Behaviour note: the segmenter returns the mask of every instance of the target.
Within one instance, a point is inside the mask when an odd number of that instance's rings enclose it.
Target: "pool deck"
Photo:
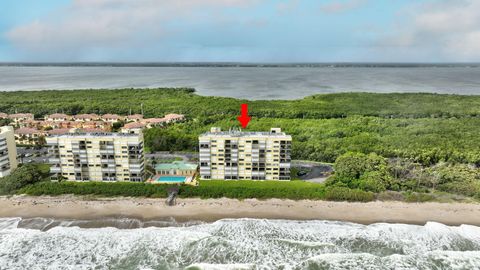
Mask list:
[[[158,174],[154,176],[146,181],[147,183],[156,184],[180,184],[197,185],[197,182],[194,174],[193,176],[191,175],[160,175]],[[161,177],[173,177],[178,178],[183,177],[186,179],[183,181],[159,181],[157,180]]]

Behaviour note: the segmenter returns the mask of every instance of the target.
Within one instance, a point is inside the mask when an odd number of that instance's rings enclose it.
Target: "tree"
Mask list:
[[[350,188],[358,188],[366,191],[379,192],[383,191],[391,187],[392,183],[392,179],[388,171],[387,163],[386,159],[374,153],[368,154],[368,155],[361,153],[348,152],[337,159],[335,163],[335,174],[333,179],[327,182],[327,185],[346,186]]]
[[[43,180],[48,177],[48,172],[44,171],[38,164],[26,164],[16,169],[9,175],[0,179],[0,193],[5,194],[10,194],[14,193],[19,189],[27,185],[35,183]]]

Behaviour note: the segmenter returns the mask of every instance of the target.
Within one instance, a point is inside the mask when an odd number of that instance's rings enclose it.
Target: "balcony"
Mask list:
[[[50,173],[60,173],[62,172],[61,167],[50,167]]]
[[[144,167],[144,164],[142,163],[140,164],[129,164],[129,168],[132,169],[140,169]]]
[[[279,163],[279,167],[282,168],[290,168],[291,166],[291,164],[289,163]]]

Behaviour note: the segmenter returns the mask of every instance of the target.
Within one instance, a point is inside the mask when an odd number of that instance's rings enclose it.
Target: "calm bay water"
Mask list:
[[[465,225],[454,227],[431,222],[423,226],[400,224],[373,224],[368,226],[346,222],[242,219],[228,219],[210,223],[162,221],[143,222],[138,220],[118,219],[88,221],[43,219],[0,218],[0,269],[251,269],[480,269],[480,227]],[[356,91],[375,92],[425,92],[463,94],[480,94],[480,67],[231,67],[109,67],[105,66],[71,67],[50,66],[46,67],[0,66],[0,91],[59,89],[152,87],[195,87],[199,94],[254,99],[293,99],[319,93],[352,92]]]
[[[366,226],[352,223],[327,221],[302,221],[243,219],[226,219],[211,223],[177,224],[173,221],[146,224],[137,220],[79,221],[61,221],[49,219],[38,219],[2,218],[0,222],[0,268],[5,269],[276,269],[480,269],[480,227],[465,225],[456,227],[430,222],[423,226],[379,223]],[[101,225],[110,224],[110,226],[95,228],[94,224]],[[118,229],[111,225],[119,227],[132,229]]]
[[[351,66],[343,67],[217,67],[148,67],[136,66],[132,67],[106,66],[0,66],[0,91],[62,89],[168,87],[194,87],[200,95],[258,99],[294,99],[320,93],[351,92],[425,92],[459,94],[480,94],[480,66],[458,66],[382,67]]]

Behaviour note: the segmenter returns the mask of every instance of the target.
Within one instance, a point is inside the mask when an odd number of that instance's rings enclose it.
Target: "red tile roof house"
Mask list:
[[[132,114],[134,115],[129,115],[125,117],[125,121],[130,122],[141,122],[139,121],[143,120],[143,115],[139,114]]]
[[[163,117],[167,120],[167,123],[183,121],[185,120],[185,116],[180,114],[168,114]]]
[[[74,116],[74,120],[78,122],[79,121],[86,122],[99,120],[100,118],[101,117],[96,114],[79,114],[81,115],[76,115]]]
[[[59,128],[73,128],[77,125],[81,126],[81,123],[80,122],[70,121],[61,121],[63,122],[59,122]]]
[[[35,145],[39,144],[39,138],[43,137],[45,134],[45,132],[32,128],[20,128],[14,131],[15,135],[15,140],[17,144],[30,145]]]
[[[107,131],[111,131],[112,125],[113,124],[109,122],[97,121],[89,121],[87,122],[83,122],[80,128],[87,129],[98,129],[103,131],[103,132]]]
[[[34,128],[39,129],[40,127],[40,121],[32,120],[26,120],[24,121],[18,122],[18,127],[20,128],[25,127],[30,128]]]
[[[117,115],[118,114],[103,114],[101,118],[102,120],[107,122],[114,123],[121,121],[122,121],[126,118],[125,117]]]
[[[166,118],[147,118],[140,122],[144,124],[145,124],[147,128],[151,128],[153,127],[166,125],[164,124],[168,123],[168,120]]]
[[[36,127],[39,129],[43,129],[50,128],[55,129],[60,128],[61,124],[61,122],[49,121],[37,121]]]
[[[29,120],[34,120],[34,115],[30,113],[18,113],[14,114],[11,114],[7,117],[10,118],[13,122],[17,123]]]
[[[21,128],[24,127],[29,128],[42,129],[42,130],[50,128],[53,129],[60,128],[60,122],[46,121],[30,120],[26,120],[28,121],[21,122],[17,125]]]
[[[73,119],[73,117],[69,115],[60,113],[53,113],[55,114],[45,115],[44,119],[45,121],[60,122],[67,121]]]
[[[146,126],[146,124],[139,122],[131,122],[133,123],[128,123],[124,125],[121,129],[121,132],[124,133],[133,133],[137,134],[142,132],[142,131]]]

